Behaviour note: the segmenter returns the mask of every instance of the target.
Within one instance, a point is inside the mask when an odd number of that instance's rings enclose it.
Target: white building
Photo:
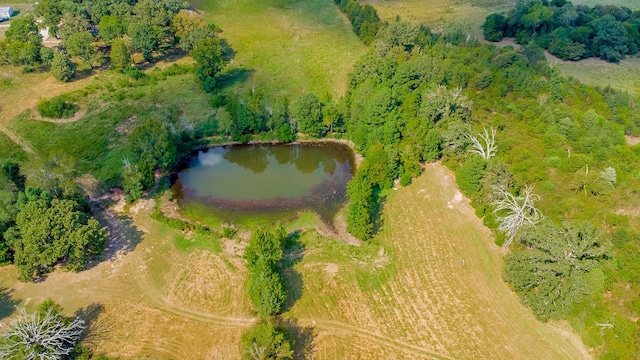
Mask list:
[[[8,7],[0,7],[0,21],[5,21],[10,19],[14,12],[14,9],[10,6]]]

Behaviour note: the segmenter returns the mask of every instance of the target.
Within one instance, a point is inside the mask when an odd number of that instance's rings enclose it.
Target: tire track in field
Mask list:
[[[29,154],[35,154],[35,152],[32,146],[24,139],[8,128],[0,124],[0,131],[1,131],[11,140],[15,143],[26,152]]]
[[[135,280],[136,283],[143,292],[145,299],[149,301],[148,305],[155,307],[159,310],[175,315],[197,321],[223,326],[248,327],[255,323],[256,318],[247,318],[219,315],[195,311],[186,307],[176,305],[168,302],[160,290],[155,287],[144,265],[144,260],[137,253],[131,264],[133,269],[135,269],[131,275]],[[329,320],[319,320],[300,318],[297,320],[308,323],[315,323],[318,329],[334,334],[338,332],[352,334],[365,339],[402,352],[406,354],[440,360],[448,360],[451,358],[438,354],[434,353],[424,348],[371,331],[342,322]]]
[[[438,360],[451,360],[452,358],[432,352],[424,348],[411,344],[407,342],[391,338],[363,328],[347,324],[342,322],[329,320],[316,320],[300,318],[298,320],[306,322],[315,323],[315,328],[330,332],[332,334],[339,332],[353,334],[373,342],[385,345],[385,346],[411,355],[415,355]]]

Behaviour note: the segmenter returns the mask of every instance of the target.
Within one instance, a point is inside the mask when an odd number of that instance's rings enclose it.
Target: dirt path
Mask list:
[[[8,128],[4,125],[0,123],[0,131],[4,133],[8,137],[15,143],[19,146],[26,152],[30,154],[35,154],[35,151],[27,141]]]
[[[8,91],[4,91],[0,96],[0,130],[25,151],[30,154],[35,154],[35,151],[28,141],[16,134],[10,127],[11,120],[25,111],[35,108],[40,98],[49,98],[84,88],[93,81],[91,76],[73,81],[68,83],[63,83],[56,80],[51,76],[47,74],[22,74],[18,76],[6,72],[1,74],[6,78],[11,79],[13,83]],[[16,69],[10,69],[12,72]]]

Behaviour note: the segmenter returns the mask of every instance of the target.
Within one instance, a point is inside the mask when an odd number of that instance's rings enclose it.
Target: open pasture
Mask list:
[[[350,23],[339,11],[332,1],[304,0],[300,1],[280,0],[261,1],[241,0],[228,0],[216,1],[202,0],[192,2],[203,9],[205,18],[223,29],[221,36],[228,42],[236,53],[227,70],[230,75],[227,84],[237,88],[255,87],[264,92],[267,97],[272,98],[283,94],[294,100],[301,92],[312,91],[322,98],[329,94],[335,99],[343,94],[347,83],[347,76],[354,62],[365,52],[366,48],[352,31]]]
[[[315,359],[359,358],[438,359],[479,358],[508,359],[578,359],[590,357],[578,338],[565,324],[538,322],[500,278],[502,262],[500,251],[469,205],[456,188],[453,175],[441,165],[428,165],[425,173],[410,186],[393,191],[385,205],[382,233],[371,243],[355,247],[307,231],[290,247],[282,265],[284,277],[290,292],[283,318],[297,317],[299,326],[313,329]],[[132,220],[102,211],[99,216],[109,228],[111,236],[105,260],[80,273],[56,273],[36,284],[15,282],[14,270],[9,266],[0,272],[0,286],[8,288],[11,298],[33,307],[49,296],[71,311],[82,309],[92,315],[92,335],[85,341],[99,351],[123,357],[165,359],[239,359],[240,333],[255,320],[243,285],[247,275],[242,254],[247,234],[240,233],[232,240],[222,240],[222,251],[177,249],[175,243],[182,235],[150,219],[147,215],[151,205],[146,201],[130,208]]]

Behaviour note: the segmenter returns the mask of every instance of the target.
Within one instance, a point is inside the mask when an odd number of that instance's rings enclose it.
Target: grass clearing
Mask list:
[[[385,206],[383,230],[371,243],[355,247],[306,231],[287,252],[284,277],[290,289],[285,317],[297,317],[299,325],[314,328],[315,359],[371,358],[424,359],[477,358],[509,359],[532,358],[577,359],[589,357],[577,336],[563,324],[538,322],[500,278],[502,262],[500,251],[467,202],[453,200],[457,191],[453,175],[441,165],[429,165],[424,174],[411,185],[392,192]],[[241,332],[254,320],[244,286],[247,273],[242,256],[246,235],[223,241],[221,254],[196,248],[178,249],[174,241],[182,234],[147,217],[148,206],[132,207],[133,220],[99,215],[109,226],[111,236],[106,260],[81,273],[54,273],[40,283],[18,283],[14,267],[0,268],[0,287],[8,288],[12,298],[33,309],[45,298],[51,297],[71,312],[83,308],[94,309],[93,334],[85,341],[98,351],[122,357],[164,359],[222,359],[239,358]],[[124,245],[120,234],[127,234],[126,239],[141,238]]]
[[[485,17],[494,12],[501,11],[505,11],[511,7],[502,1],[488,0],[458,1],[438,0],[366,0],[366,3],[370,4],[376,8],[380,17],[384,21],[394,21],[399,16],[402,20],[419,23],[428,26],[435,31],[441,30],[450,26],[468,31],[479,39],[482,39],[482,31],[479,27],[483,24]]]
[[[203,0],[194,2],[204,10],[206,19],[218,25],[223,31],[221,35],[237,53],[227,70],[236,76],[228,83],[232,90],[255,87],[265,92],[267,97],[272,99],[281,94],[293,99],[303,92],[311,91],[322,97],[328,94],[336,98],[344,93],[347,82],[347,76],[353,64],[367,49],[351,30],[351,25],[331,1],[304,0],[298,1],[275,1],[227,0],[219,1]]]
[[[197,249],[200,250],[204,250],[216,253],[220,253],[222,249],[218,241],[214,240],[209,236],[207,236],[195,233],[189,234],[179,234],[175,236],[174,241],[174,245],[178,250],[185,251],[189,251]]]
[[[605,87],[607,86],[634,94],[640,94],[640,59],[636,57],[623,60],[618,64],[608,63],[602,60],[595,58],[585,59],[578,62],[563,61],[555,58],[550,59],[550,63],[559,68],[563,75],[572,77],[587,85]]]

